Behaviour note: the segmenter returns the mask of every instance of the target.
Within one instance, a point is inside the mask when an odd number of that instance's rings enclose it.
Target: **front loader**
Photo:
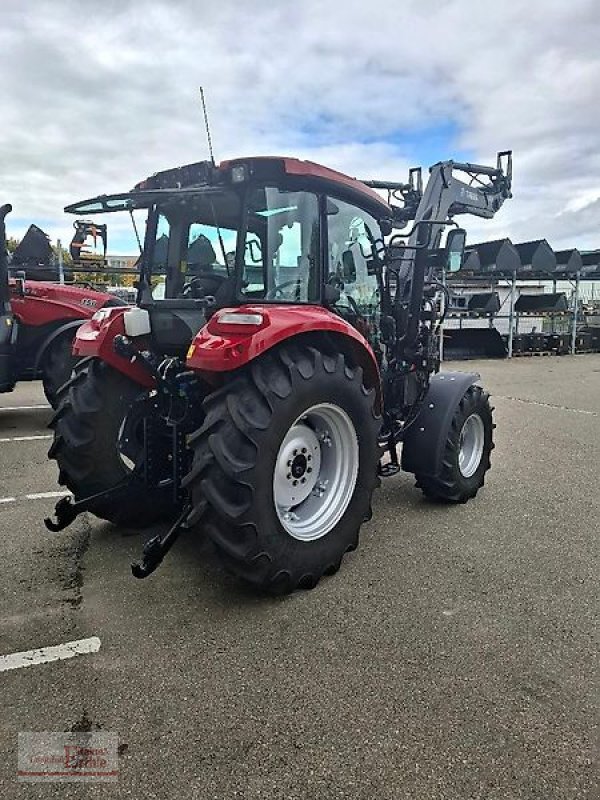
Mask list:
[[[460,269],[466,233],[453,222],[462,213],[491,218],[511,192],[511,155],[504,153],[493,168],[447,161],[434,165],[424,189],[419,171],[412,170],[408,184],[359,181],[314,163],[288,158],[247,158],[215,164],[206,161],[158,173],[124,194],[100,196],[65,209],[79,215],[146,209],[148,214],[136,307],[99,310],[78,332],[73,350],[82,360],[61,393],[50,456],[58,461],[60,482],[74,494],[60,501],[47,527],[59,531],[85,510],[118,524],[143,526],[164,518],[173,523],[166,535],[149,540],[133,574],[143,578],[156,568],[183,528],[203,527],[229,570],[262,590],[279,593],[313,587],[322,576],[336,572],[345,553],[357,546],[360,526],[371,517],[372,494],[380,479],[404,470],[412,472],[426,496],[453,503],[467,502],[482,487],[492,451],[492,410],[476,374],[439,373],[440,271]],[[160,298],[152,296],[158,275],[165,281]],[[443,230],[452,226],[442,247]],[[387,201],[376,190],[388,190]]]

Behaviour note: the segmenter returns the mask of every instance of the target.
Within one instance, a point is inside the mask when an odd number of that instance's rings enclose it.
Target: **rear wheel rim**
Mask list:
[[[273,495],[276,512],[282,527],[292,538],[306,542],[317,540],[328,534],[340,520],[347,509],[353,495],[358,475],[359,459],[358,437],[351,419],[343,409],[333,404],[323,403],[311,407],[296,419],[282,440],[276,459],[273,478]]]
[[[485,441],[485,430],[483,420],[479,414],[471,414],[464,422],[460,433],[459,442],[458,465],[461,475],[465,478],[469,478],[473,476],[479,467],[483,456]]]

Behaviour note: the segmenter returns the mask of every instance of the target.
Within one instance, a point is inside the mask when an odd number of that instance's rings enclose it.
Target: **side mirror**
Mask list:
[[[452,273],[460,270],[463,264],[464,254],[466,242],[466,230],[459,228],[454,228],[447,234],[446,245],[446,257],[445,262],[447,271]]]
[[[353,283],[356,281],[357,273],[353,252],[349,249],[342,252],[342,275],[344,283]]]

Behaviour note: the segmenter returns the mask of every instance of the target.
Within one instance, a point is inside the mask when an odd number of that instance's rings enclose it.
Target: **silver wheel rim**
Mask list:
[[[283,439],[276,458],[273,480],[273,495],[277,515],[282,526],[289,535],[300,541],[314,541],[328,534],[341,519],[351,500],[358,476],[359,456],[358,438],[353,423],[345,411],[333,404],[323,403],[311,407],[294,422]]]
[[[483,455],[485,439],[485,431],[483,421],[478,414],[471,414],[465,421],[462,427],[459,440],[459,448],[458,463],[459,469],[463,477],[468,478],[472,477],[479,467]]]

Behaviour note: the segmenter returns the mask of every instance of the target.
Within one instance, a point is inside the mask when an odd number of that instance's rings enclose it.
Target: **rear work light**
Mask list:
[[[224,310],[215,314],[209,321],[208,328],[210,332],[217,335],[230,333],[228,334],[246,335],[254,333],[265,327],[268,323],[268,318],[266,314],[251,310]]]
[[[91,319],[100,326],[107,320],[109,319],[112,313],[112,308],[105,308],[107,309],[102,308],[94,313]]]
[[[247,169],[246,165],[237,165],[231,168],[231,177],[232,183],[243,183],[247,178]]]
[[[258,313],[247,313],[223,312],[217,316],[216,320],[219,324],[251,326],[261,326],[263,322],[263,315]]]

